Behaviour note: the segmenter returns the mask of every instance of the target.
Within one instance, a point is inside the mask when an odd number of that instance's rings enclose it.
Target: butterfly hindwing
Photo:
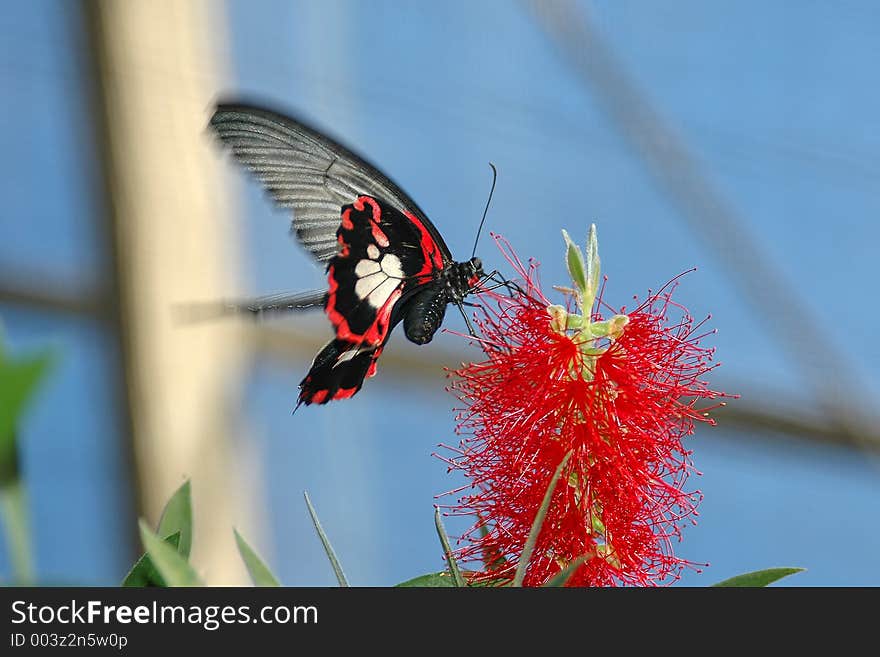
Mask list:
[[[337,339],[374,346],[384,344],[391,327],[391,320],[396,306],[414,291],[432,281],[445,264],[440,249],[415,217],[406,215],[380,200],[363,195],[343,209],[337,235],[339,252],[328,264],[329,289],[325,310],[335,329]]]
[[[383,201],[369,196],[361,196],[353,203],[343,207],[337,234],[338,251],[328,264],[328,292],[324,308],[336,332],[336,338],[326,345],[314,360],[309,372],[300,385],[300,403],[319,404],[352,396],[359,390],[365,379],[375,374],[377,360],[395,325],[408,317],[406,308],[425,291],[437,287],[436,275],[444,266],[443,252],[416,216],[399,211]]]
[[[362,386],[365,379],[374,375],[376,371],[376,362],[382,350],[382,346],[372,346],[335,339],[329,342],[317,355],[308,373],[300,384],[299,403],[312,404],[323,404],[332,400],[343,399],[353,396]]]

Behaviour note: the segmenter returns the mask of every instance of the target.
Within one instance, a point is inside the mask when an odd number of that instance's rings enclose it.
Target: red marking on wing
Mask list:
[[[358,390],[357,388],[341,388],[333,395],[332,399],[336,400],[341,399],[349,398],[353,396]]]
[[[383,305],[377,312],[377,319],[363,338],[372,344],[381,344],[387,335],[389,328],[391,314],[394,306],[401,296],[402,292],[401,287],[404,285],[401,283],[392,293]],[[380,332],[378,328],[378,319],[382,320],[383,327]]]
[[[388,238],[382,230],[380,226],[381,216],[381,209],[377,202],[372,198],[367,196],[362,196],[357,199],[353,205],[355,209],[361,212],[364,211],[366,203],[370,205],[372,213],[371,230],[373,238],[380,247],[385,248],[389,246],[390,242]]]
[[[433,278],[433,274],[437,270],[443,269],[444,265],[440,249],[427,229],[418,218],[408,211],[404,211],[405,216],[416,226],[420,234],[419,241],[422,251],[424,259],[424,263],[421,270],[416,275],[417,281],[420,283],[430,282]]]
[[[336,330],[337,337],[346,340],[350,340],[351,333],[347,321],[343,315],[336,310],[336,294],[339,286],[335,277],[335,267],[331,265],[328,269],[328,283],[329,287],[327,301],[325,307],[325,311]]]
[[[377,368],[377,361],[379,357],[382,352],[383,347],[377,347],[374,353],[373,352],[371,363],[367,372],[365,378],[370,378],[375,376]]]
[[[380,344],[384,341],[389,331],[390,317],[394,306],[402,294],[403,282],[391,293],[386,301],[376,312],[376,316],[368,329],[362,335],[352,331],[345,316],[336,309],[337,292],[339,285],[335,277],[334,267],[330,266],[328,270],[328,281],[329,285],[327,301],[325,308],[325,312],[336,330],[337,338],[354,342],[364,342],[372,346]],[[368,303],[364,299],[362,303]]]
[[[313,404],[322,404],[332,400],[338,400],[352,397],[358,390],[357,388],[340,388],[331,396],[329,396],[329,390],[321,390],[317,391],[308,399],[308,403]]]
[[[341,227],[346,230],[353,230],[354,225],[350,217],[351,210],[348,207],[342,214],[341,223]]]
[[[338,234],[337,241],[341,248],[338,253],[338,257],[345,258],[350,255],[350,247],[344,240],[342,234]]]
[[[371,223],[372,234],[374,239],[379,246],[383,248],[387,248],[390,244],[390,242],[385,234],[378,225],[379,224]]]
[[[367,203],[371,208],[372,220],[377,223],[381,220],[381,209],[376,200],[368,196],[360,196],[353,204],[354,208],[360,212],[363,212]]]

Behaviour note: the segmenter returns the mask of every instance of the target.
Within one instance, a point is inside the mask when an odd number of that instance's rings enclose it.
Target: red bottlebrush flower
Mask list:
[[[703,322],[695,323],[685,309],[672,301],[675,279],[634,309],[605,319],[599,281],[595,234],[592,230],[587,263],[568,262],[576,284],[569,307],[552,306],[539,287],[536,264],[523,265],[506,242],[496,237],[499,247],[522,279],[522,289],[511,295],[485,290],[475,322],[486,359],[453,371],[451,389],[462,403],[457,431],[466,437],[445,461],[469,480],[469,485],[448,494],[462,494],[447,513],[474,516],[474,525],[462,538],[457,557],[466,564],[484,560],[486,554],[500,555],[473,577],[502,584],[511,578],[553,474],[567,453],[572,453],[557,484],[526,571],[524,585],[541,585],[578,557],[588,558],[567,583],[571,586],[654,585],[677,579],[688,561],[675,557],[672,548],[686,522],[693,521],[701,494],[683,490],[693,466],[681,439],[694,431],[695,421],[714,423],[696,403],[725,396],[708,388],[703,378],[711,369],[712,351],[701,346]],[[569,312],[580,302],[587,309],[583,317]]]

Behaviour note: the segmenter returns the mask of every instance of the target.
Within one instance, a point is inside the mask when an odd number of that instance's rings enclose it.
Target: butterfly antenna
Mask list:
[[[471,258],[475,256],[476,251],[481,231],[485,221],[495,188],[497,177],[497,170],[493,163],[490,162],[489,165],[492,169],[493,175],[492,183],[489,195],[476,236]]]

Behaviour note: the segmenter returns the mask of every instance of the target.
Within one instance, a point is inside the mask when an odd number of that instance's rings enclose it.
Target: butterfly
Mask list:
[[[322,306],[336,334],[319,352],[300,384],[298,405],[320,404],[351,397],[361,389],[365,379],[375,375],[378,360],[394,328],[402,322],[405,336],[417,345],[430,342],[443,321],[447,306],[454,303],[464,315],[465,298],[487,277],[478,256],[457,263],[436,227],[414,201],[381,170],[322,132],[297,119],[253,104],[219,103],[210,120],[210,127],[239,163],[259,179],[277,206],[293,211],[292,232],[313,258],[326,266],[328,290],[287,296],[266,297],[245,307],[252,312],[305,309]]]

